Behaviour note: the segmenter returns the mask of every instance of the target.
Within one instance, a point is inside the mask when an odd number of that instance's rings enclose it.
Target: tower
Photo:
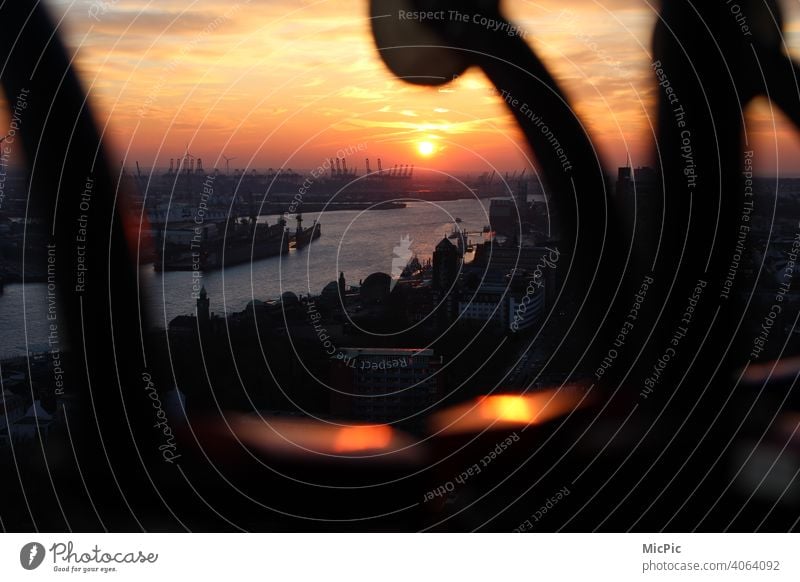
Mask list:
[[[202,327],[206,327],[210,320],[210,313],[209,309],[210,305],[210,301],[207,297],[207,293],[203,285],[199,294],[197,301],[197,312],[198,324]]]
[[[435,300],[440,303],[436,316],[437,326],[441,329],[446,328],[457,316],[457,291],[452,287],[458,275],[459,265],[459,256],[458,249],[445,236],[436,247],[433,254],[433,277],[432,284]]]
[[[434,288],[445,292],[451,287],[457,276],[458,272],[458,262],[459,256],[458,249],[445,237],[437,245],[433,254],[433,279],[432,283]]]

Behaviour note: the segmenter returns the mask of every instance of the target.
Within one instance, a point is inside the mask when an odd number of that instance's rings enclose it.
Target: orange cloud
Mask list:
[[[520,167],[524,159],[518,148],[520,137],[511,117],[480,72],[470,71],[441,90],[409,86],[391,76],[374,49],[364,0],[278,0],[270,2],[227,0],[100,1],[79,4],[61,0],[49,2],[56,19],[64,17],[63,28],[68,44],[77,51],[76,63],[102,122],[109,121],[109,135],[116,147],[130,151],[130,160],[165,165],[189,146],[193,153],[213,162],[223,154],[250,160],[257,167],[312,167],[338,147],[362,141],[385,158],[403,162],[412,154],[408,144],[423,136],[451,145],[429,163],[449,169],[481,170],[478,153],[501,168]],[[527,34],[526,39],[537,49],[560,81],[610,163],[622,163],[630,152],[635,162],[647,163],[651,150],[651,116],[656,95],[650,71],[650,34],[656,17],[650,4],[629,0],[605,0],[601,3],[577,0],[504,3],[509,15]],[[748,134],[763,151],[767,169],[800,174],[798,139],[783,117],[762,104],[752,108]],[[787,6],[787,40],[792,50],[800,50],[800,7]]]

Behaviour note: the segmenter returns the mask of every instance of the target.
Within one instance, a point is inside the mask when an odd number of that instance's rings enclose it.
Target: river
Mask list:
[[[373,272],[391,273],[396,247],[403,247],[401,239],[408,234],[411,250],[422,260],[430,257],[436,244],[451,231],[457,217],[462,219],[462,228],[471,233],[481,231],[489,222],[489,199],[472,199],[441,202],[409,202],[406,209],[328,212],[303,214],[304,226],[308,227],[315,218],[321,222],[322,236],[304,249],[290,251],[289,255],[264,259],[203,274],[202,283],[207,291],[212,311],[222,314],[240,311],[253,299],[264,300],[279,298],[287,290],[299,295],[318,295],[326,284],[337,279],[343,271],[348,284],[356,284]],[[5,359],[47,349],[47,291],[44,283],[7,284],[0,300],[0,358]],[[175,316],[194,313],[195,300],[192,296],[194,279],[191,272],[156,273],[151,264],[140,267],[140,280],[151,325],[163,328]],[[480,242],[480,234],[470,234],[469,239]],[[289,220],[289,227],[294,228],[294,220]],[[276,217],[264,217],[271,222]]]

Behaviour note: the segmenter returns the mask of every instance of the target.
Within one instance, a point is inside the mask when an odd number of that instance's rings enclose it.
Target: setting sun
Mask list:
[[[432,155],[435,151],[435,147],[433,143],[429,141],[422,141],[417,144],[417,150],[419,154],[426,157]]]

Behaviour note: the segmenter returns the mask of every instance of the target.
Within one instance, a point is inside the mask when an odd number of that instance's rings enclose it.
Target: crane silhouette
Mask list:
[[[234,157],[229,157],[222,155],[224,156],[222,156],[226,163],[226,175],[230,175],[230,167],[229,162],[238,158]]]

